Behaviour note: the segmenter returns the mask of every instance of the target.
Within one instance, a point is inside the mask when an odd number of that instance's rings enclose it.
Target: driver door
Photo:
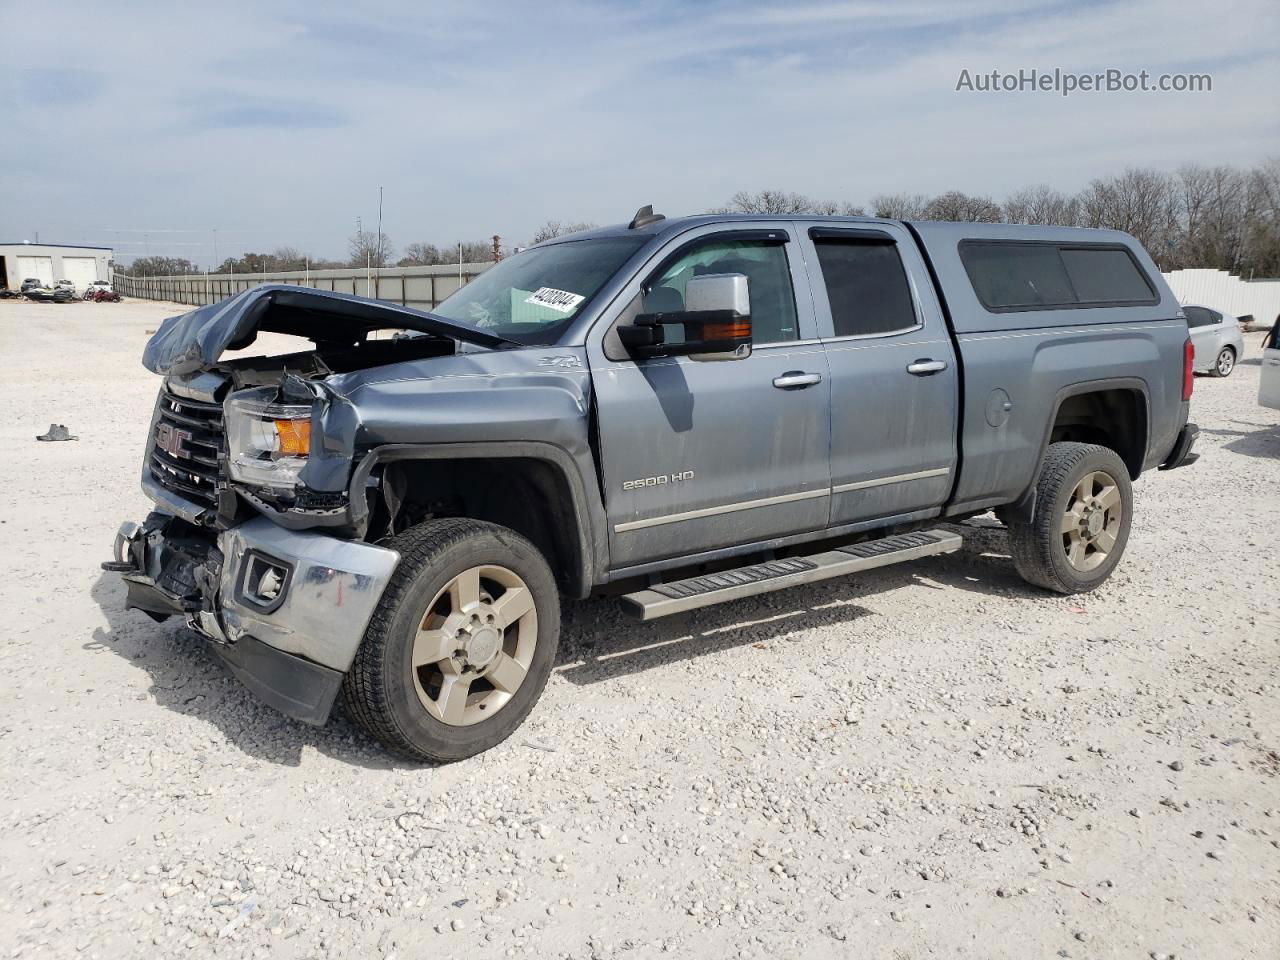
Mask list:
[[[752,224],[750,229],[726,230],[723,224],[700,228],[674,239],[655,256],[618,299],[617,312],[603,316],[588,344],[599,420],[599,440],[612,568],[634,568],[825,527],[829,508],[829,376],[809,297],[803,261],[788,223]],[[613,328],[638,313],[683,310],[683,287],[693,275],[739,273],[747,276],[753,336],[752,353],[743,360],[705,361],[682,356],[634,360],[622,350]]]

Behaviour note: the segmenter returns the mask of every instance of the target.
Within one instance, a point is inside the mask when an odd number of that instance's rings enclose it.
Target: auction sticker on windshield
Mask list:
[[[541,287],[525,299],[525,303],[542,306],[566,314],[571,313],[586,297],[570,292],[548,287]]]

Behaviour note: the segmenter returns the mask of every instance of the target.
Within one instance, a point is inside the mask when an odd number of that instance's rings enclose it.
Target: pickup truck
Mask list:
[[[958,549],[958,522],[991,511],[1006,525],[1015,569],[1035,587],[1067,594],[1095,589],[1120,562],[1133,519],[1132,483],[1145,471],[1192,463],[1192,348],[1185,316],[1144,249],[1120,231],[842,218],[707,215],[669,220],[643,207],[629,223],[553,239],[499,262],[430,311],[293,286],[265,285],[165,321],[145,348],[144,366],[164,377],[148,432],[141,484],[156,508],[143,522],[122,525],[106,568],[123,574],[129,608],[189,622],[251,690],[291,717],[322,725],[340,696],[348,713],[388,748],[425,761],[459,760],[503,741],[532,710],[555,661],[562,596],[612,595],[641,620]],[[294,352],[247,356],[259,332],[301,337]]]

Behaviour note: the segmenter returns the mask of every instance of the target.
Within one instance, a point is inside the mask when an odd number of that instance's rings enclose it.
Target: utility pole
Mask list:
[[[379,193],[378,215],[377,226],[377,234],[376,239],[379,264],[378,269],[380,270],[383,263],[383,250],[382,217],[383,195],[383,187],[379,186]],[[368,292],[368,296],[372,299],[373,295],[371,288]]]

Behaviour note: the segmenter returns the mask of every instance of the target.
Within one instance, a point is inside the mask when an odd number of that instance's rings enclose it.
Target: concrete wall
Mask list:
[[[1225,271],[1213,269],[1187,269],[1168,272],[1164,276],[1175,296],[1184,304],[1202,305],[1236,316],[1252,315],[1256,324],[1269,328],[1280,313],[1280,279],[1244,280]]]
[[[459,276],[464,284],[469,282],[489,267],[491,263],[462,264],[422,267],[388,267],[368,273],[363,269],[347,269],[272,273],[167,276],[138,278],[117,274],[114,279],[115,289],[126,298],[169,300],[192,305],[202,305],[218,301],[265,283],[298,285],[385,300],[422,310],[430,310],[460,287]]]
[[[43,278],[55,282],[68,276],[68,272],[63,263],[63,257],[90,258],[94,259],[95,273],[94,279],[109,280],[111,275],[112,250],[104,248],[34,244],[0,244],[0,256],[4,262],[4,274],[8,287],[16,289],[28,275],[19,264],[19,257],[47,257],[51,262],[51,277]]]

